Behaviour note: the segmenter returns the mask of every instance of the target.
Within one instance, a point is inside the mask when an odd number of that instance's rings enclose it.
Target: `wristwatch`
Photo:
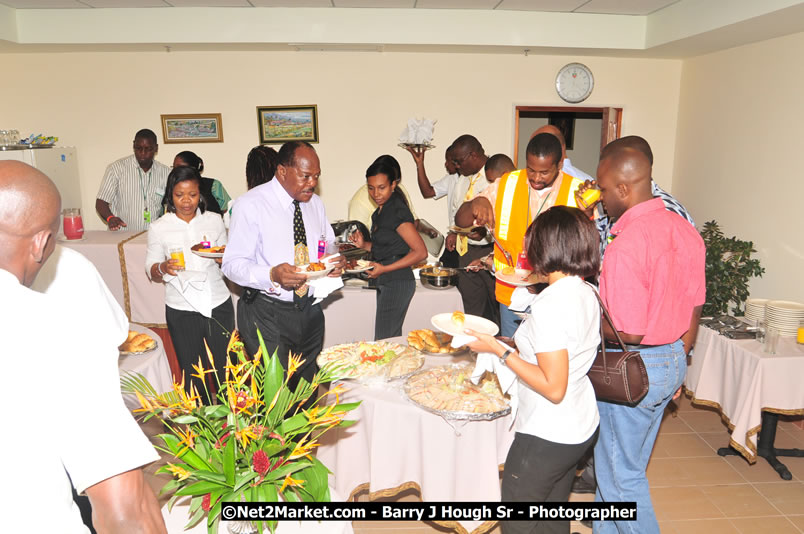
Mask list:
[[[511,350],[506,350],[500,357],[501,362],[504,364],[506,363],[507,358],[511,355],[513,351]]]

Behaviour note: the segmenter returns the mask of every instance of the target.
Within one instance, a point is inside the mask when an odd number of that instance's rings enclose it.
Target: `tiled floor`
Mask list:
[[[763,459],[751,466],[741,457],[719,457],[715,451],[728,443],[728,431],[717,412],[711,409],[693,407],[687,398],[681,397],[677,416],[665,416],[648,470],[651,492],[662,533],[695,534],[755,533],[804,534],[804,458],[781,458],[793,475],[793,480],[784,482]],[[355,522],[355,534],[432,534],[449,532],[426,523],[410,522]],[[776,442],[777,447],[804,448],[804,431],[790,422],[782,421],[779,425]],[[585,534],[592,531],[574,522],[571,531]],[[161,474],[159,479],[149,478],[158,489],[166,479]],[[571,500],[592,500],[592,495],[572,495]],[[498,526],[490,533],[501,534]]]

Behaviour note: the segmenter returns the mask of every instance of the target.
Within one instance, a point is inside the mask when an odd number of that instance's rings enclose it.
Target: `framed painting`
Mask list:
[[[178,143],[219,142],[223,142],[222,119],[220,114],[171,114],[161,116],[164,144]]]
[[[317,108],[316,104],[306,106],[273,106],[257,107],[260,144],[279,144],[289,141],[299,140],[318,144],[319,136],[318,129]]]

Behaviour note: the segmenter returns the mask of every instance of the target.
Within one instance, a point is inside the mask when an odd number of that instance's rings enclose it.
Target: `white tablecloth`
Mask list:
[[[329,521],[325,522],[309,521],[282,521],[277,524],[276,534],[353,534],[352,524],[348,521]],[[168,534],[181,534],[186,533],[207,534],[206,519],[202,521],[190,530],[183,530],[189,519],[188,515],[190,498],[178,501],[171,511],[168,511],[167,506],[162,507],[162,513],[167,529]],[[218,534],[228,534],[227,522],[222,521],[218,529]],[[331,497],[333,502],[343,502],[339,495],[331,490]],[[266,533],[270,532],[266,529]]]
[[[153,331],[145,327],[135,324],[130,324],[129,329],[147,334],[157,341],[157,348],[150,352],[139,355],[135,354],[121,355],[118,362],[119,372],[121,377],[130,372],[138,373],[144,376],[156,390],[159,394],[172,390],[172,375],[161,338]],[[134,394],[123,394],[124,401],[129,410],[133,410],[142,407]]]
[[[339,493],[352,499],[357,492],[368,491],[370,499],[395,495],[404,490],[414,488],[420,491],[423,501],[473,501],[500,502],[500,467],[504,462],[514,436],[510,414],[492,421],[448,422],[443,418],[425,411],[407,400],[402,390],[402,381],[391,383],[386,387],[369,387],[347,380],[348,393],[341,395],[341,402],[362,401],[361,405],[349,414],[348,419],[358,420],[356,424],[347,428],[334,430],[325,435],[316,457],[333,472],[330,483]],[[460,532],[484,532],[492,528],[496,522],[462,521],[443,524]],[[425,367],[429,367],[468,360],[472,357],[426,356]],[[406,342],[401,337],[391,341]]]
[[[152,326],[165,327],[164,284],[151,282],[146,273],[144,264],[147,246],[147,233],[96,231],[86,231],[84,240],[61,243],[84,254],[97,268],[112,293],[126,313],[131,322]],[[325,346],[348,342],[373,339],[376,295],[376,291],[347,286],[328,297],[322,304],[326,322]],[[407,314],[402,333],[430,326],[430,317],[437,313],[463,310],[462,300],[456,288],[445,290],[426,289],[417,282],[417,288]]]
[[[729,339],[708,328],[702,327],[699,332],[691,362],[687,373],[686,388],[694,394],[693,402],[717,407],[733,427],[730,444],[739,451],[752,463],[756,460],[757,435],[761,424],[761,411],[766,410],[782,414],[804,414],[804,388],[801,381],[804,376],[804,346],[797,344],[795,338],[780,338],[776,355],[771,355],[763,352],[761,344],[754,339],[744,340]]]

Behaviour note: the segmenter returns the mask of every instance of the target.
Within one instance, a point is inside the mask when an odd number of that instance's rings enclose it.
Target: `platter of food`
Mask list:
[[[347,260],[345,272],[351,274],[356,274],[364,272],[370,270],[374,268],[370,261],[362,259],[355,260]]]
[[[398,143],[398,146],[405,149],[410,148],[420,148],[425,150],[429,150],[435,148],[435,145],[428,143]]]
[[[461,420],[490,420],[509,414],[510,410],[508,399],[503,395],[495,374],[485,373],[478,385],[472,383],[470,379],[473,369],[473,363],[462,363],[435,367],[419,371],[409,377],[404,386],[404,392],[412,402],[425,410],[448,419]]]
[[[490,335],[496,335],[500,328],[493,322],[482,317],[471,315],[467,315],[459,311],[451,313],[441,313],[436,315],[431,318],[431,323],[434,327],[443,332],[453,336],[460,335],[466,335],[464,329],[468,328],[474,331]]]
[[[496,279],[516,287],[525,287],[537,284],[542,281],[539,276],[526,269],[518,269],[508,266],[494,273]]]
[[[223,258],[226,246],[226,244],[221,246],[217,246],[204,248],[197,248],[199,249],[191,248],[192,252],[201,257],[213,259],[218,258]]]
[[[302,273],[310,280],[322,278],[330,273],[335,268],[335,264],[329,264],[321,262],[313,262],[309,264],[299,266]]]
[[[317,359],[317,363],[321,367],[331,364],[335,367],[334,378],[343,379],[369,379],[392,380],[406,377],[420,369],[424,362],[422,353],[412,348],[396,343],[379,341],[377,342],[360,342],[336,345],[322,350]]]
[[[441,332],[437,332],[427,329],[413,330],[408,333],[407,339],[409,346],[427,354],[449,356],[464,353],[469,350],[467,346],[455,347],[451,347],[452,336]]]
[[[147,334],[130,330],[128,333],[127,340],[122,343],[119,347],[120,355],[126,355],[133,354],[137,355],[144,354],[151,352],[157,348],[158,344],[152,337]]]

